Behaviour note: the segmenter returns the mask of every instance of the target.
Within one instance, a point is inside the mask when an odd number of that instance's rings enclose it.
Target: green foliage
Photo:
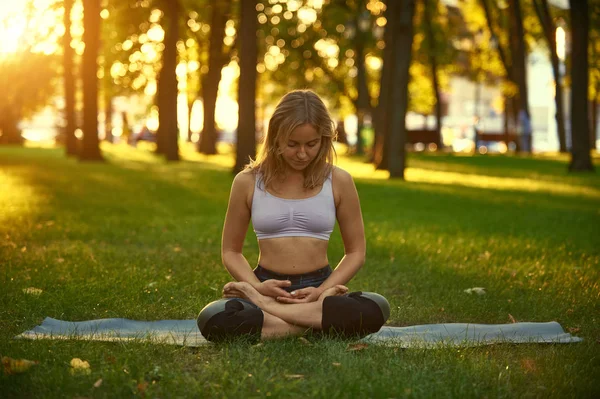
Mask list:
[[[16,340],[11,338],[41,322],[45,316],[71,320],[116,317],[151,320],[194,318],[205,303],[218,298],[221,286],[231,278],[221,265],[219,240],[232,177],[229,167],[195,160],[170,165],[144,151],[105,145],[106,164],[81,164],[65,157],[60,149],[0,149],[2,177],[0,224],[0,287],[0,352],[4,356],[41,361],[38,365],[21,375],[0,375],[2,397],[259,397],[483,397],[599,397],[597,378],[600,372],[598,340],[600,336],[598,299],[600,275],[597,236],[600,176],[567,176],[565,158],[410,154],[406,182],[372,179],[372,168],[359,159],[340,158],[341,166],[364,177],[356,179],[365,221],[368,250],[367,262],[349,287],[380,292],[392,302],[391,326],[449,322],[509,323],[511,314],[518,321],[556,321],[585,341],[570,345],[497,345],[477,348],[401,349],[373,345],[361,351],[347,351],[348,341],[309,338],[310,346],[291,338],[254,347],[244,343],[188,348],[133,342],[38,341]],[[76,357],[90,362],[90,375],[70,375],[69,362]],[[330,261],[334,265],[344,253],[338,230],[331,238]],[[250,230],[244,250],[252,265],[257,262],[258,246]],[[487,287],[485,296],[466,295],[462,290],[478,286]],[[28,286],[43,290],[38,297],[23,292]]]
[[[4,119],[1,114],[12,114],[18,116],[17,120],[29,117],[48,104],[57,91],[58,85],[60,59],[59,55],[49,55],[42,53],[36,53],[30,50],[26,50],[6,55],[0,55],[0,102],[0,120]]]

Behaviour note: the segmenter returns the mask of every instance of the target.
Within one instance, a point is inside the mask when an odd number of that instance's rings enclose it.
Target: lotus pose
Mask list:
[[[279,102],[270,121],[264,144],[257,157],[233,181],[222,237],[222,258],[224,265],[236,282],[227,283],[223,289],[223,298],[206,305],[198,315],[198,325],[204,337],[214,342],[241,336],[264,339],[303,334],[308,330],[319,330],[344,336],[363,336],[379,330],[390,315],[389,303],[382,295],[368,292],[348,292],[345,284],[352,279],[364,264],[366,249],[363,223],[358,195],[351,174],[333,165],[335,126],[322,100],[313,91],[297,90],[286,94]],[[333,272],[327,257],[328,242],[337,220],[344,244],[345,254]],[[257,237],[260,251],[258,266],[253,270],[242,253],[243,243],[251,219]]]

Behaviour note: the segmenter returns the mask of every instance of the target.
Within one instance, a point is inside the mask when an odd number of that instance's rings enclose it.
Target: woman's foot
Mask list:
[[[336,285],[336,286],[329,288],[322,293],[319,298],[320,301],[324,300],[326,297],[331,296],[342,296],[348,293],[348,289],[346,286],[342,285]]]
[[[258,306],[260,301],[265,298],[251,285],[247,282],[229,282],[224,286],[223,291],[223,298],[240,298],[248,300]]]

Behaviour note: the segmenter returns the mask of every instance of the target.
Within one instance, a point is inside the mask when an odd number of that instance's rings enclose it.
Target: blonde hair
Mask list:
[[[287,142],[293,130],[305,124],[309,124],[317,131],[321,138],[321,146],[317,155],[304,171],[304,188],[314,188],[323,184],[332,171],[334,159],[336,155],[333,143],[336,137],[335,125],[324,103],[317,94],[309,90],[294,90],[283,96],[279,102],[269,122],[268,130],[262,147],[255,160],[251,160],[246,167],[256,174],[264,188],[270,187],[275,177],[283,175],[286,165],[282,155],[282,148]]]

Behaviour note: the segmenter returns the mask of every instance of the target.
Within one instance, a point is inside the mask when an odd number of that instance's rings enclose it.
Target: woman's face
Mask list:
[[[304,124],[294,129],[290,135],[287,143],[279,143],[283,151],[282,155],[285,162],[291,169],[299,171],[303,170],[315,159],[319,152],[321,145],[321,136],[313,126],[309,124]]]

